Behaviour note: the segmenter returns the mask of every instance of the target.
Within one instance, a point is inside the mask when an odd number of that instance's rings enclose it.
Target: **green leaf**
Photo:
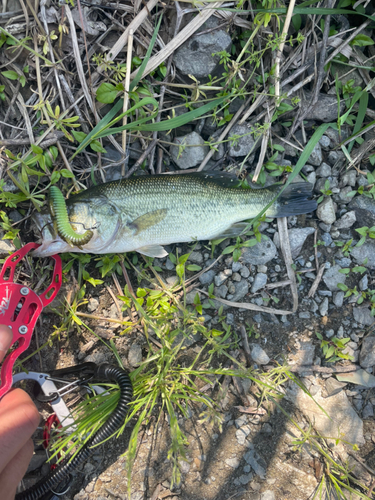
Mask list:
[[[173,264],[176,264],[177,263],[176,256],[172,253],[170,253],[169,256],[169,258]]]
[[[319,332],[315,332],[317,337],[318,337],[318,339],[322,340],[323,338],[323,337]]]
[[[71,132],[74,137],[78,143],[81,143],[87,136],[87,134],[83,132],[79,132],[74,130],[71,130]]]
[[[340,269],[339,272],[340,273],[345,274],[349,274],[350,272],[350,268],[342,268],[344,269]]]
[[[58,148],[55,146],[51,146],[49,149],[49,150],[53,157],[55,161],[56,161],[59,151],[58,153]]]
[[[148,292],[143,288],[138,288],[136,294],[138,298],[141,298],[146,296]]]
[[[192,265],[187,265],[187,270],[192,271],[200,271],[202,269],[201,266],[194,264],[190,264]]]
[[[345,291],[349,290],[348,289],[348,288],[345,284],[341,283],[338,283],[337,286],[340,290]]]
[[[51,184],[54,184],[58,182],[60,178],[60,172],[58,171],[54,171],[51,176]]]
[[[60,172],[62,176],[62,177],[67,178],[74,178],[74,174],[70,171],[67,169],[64,169],[60,170]]]
[[[352,271],[356,273],[364,273],[366,270],[367,269],[363,266],[357,266],[353,267]]]
[[[362,227],[354,230],[357,232],[361,235],[363,236],[367,236],[366,235],[368,231],[369,227],[366,226]]]
[[[102,103],[113,103],[117,96],[119,92],[113,84],[107,82],[103,82],[99,87],[97,90],[96,97],[97,101],[98,101]]]
[[[40,147],[36,145],[32,144],[31,147],[32,151],[36,154],[43,154],[43,149]]]
[[[330,346],[327,351],[326,350],[325,356],[327,359],[331,357],[334,354],[335,350],[335,346]]]
[[[2,72],[2,75],[7,78],[11,80],[17,80],[19,78],[19,74],[18,76],[17,72],[9,70],[10,71],[6,71]]]
[[[251,247],[255,246],[258,242],[257,239],[252,238],[252,239],[247,240],[241,245],[244,247]]]
[[[238,248],[236,248],[233,253],[233,258],[234,262],[238,262],[238,261],[241,256],[241,250]]]
[[[106,153],[106,151],[103,147],[99,141],[100,140],[95,140],[90,143],[90,147],[93,151],[102,153]]]
[[[181,255],[178,259],[179,264],[185,264],[187,261],[190,255],[190,253],[186,253],[188,254]]]
[[[362,246],[365,242],[366,240],[366,236],[362,236],[362,237],[355,246],[358,247]]]
[[[19,81],[22,87],[24,87],[26,83],[26,79],[24,75],[20,75],[19,77]]]
[[[300,15],[294,15],[292,18],[292,23],[295,30],[298,33],[301,27],[302,21],[302,19]]]
[[[185,269],[183,264],[178,264],[176,267],[176,271],[177,275],[181,278],[185,275],[184,274]]]
[[[233,252],[235,248],[235,246],[231,245],[233,246],[229,246],[224,249],[222,253],[224,255],[229,254]]]
[[[355,37],[349,44],[349,45],[354,46],[358,46],[362,47],[364,46],[373,45],[374,43],[374,41],[368,36],[363,34],[359,34],[355,36]]]
[[[193,304],[194,303],[195,305],[199,305],[200,303],[200,298],[198,292],[197,292],[194,298]]]

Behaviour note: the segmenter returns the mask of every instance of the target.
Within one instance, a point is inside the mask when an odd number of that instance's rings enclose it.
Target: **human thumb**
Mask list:
[[[12,331],[9,327],[4,325],[0,325],[0,362],[2,361],[5,356],[5,355],[11,344],[13,337]]]

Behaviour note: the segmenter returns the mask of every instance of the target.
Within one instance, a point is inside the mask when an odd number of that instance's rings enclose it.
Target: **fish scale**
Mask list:
[[[234,176],[224,173],[206,173],[142,176],[102,184],[88,189],[69,198],[66,203],[69,219],[77,233],[81,234],[88,229],[92,229],[93,238],[81,248],[70,246],[54,232],[52,215],[45,212],[35,219],[38,227],[42,229],[42,246],[37,251],[39,256],[67,251],[97,253],[122,253],[136,250],[147,255],[160,257],[167,254],[161,246],[173,243],[212,239],[223,235],[236,235],[244,228],[233,227],[236,223],[253,218],[273,200],[283,186],[277,185],[262,189],[248,189],[237,187],[238,179]],[[316,202],[307,198],[311,195],[312,186],[307,183],[298,183],[290,185],[273,205],[266,212],[271,218],[310,212],[316,208]]]

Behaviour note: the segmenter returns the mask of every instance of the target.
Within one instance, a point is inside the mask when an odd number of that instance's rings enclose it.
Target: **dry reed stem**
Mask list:
[[[291,251],[286,217],[282,217],[277,219],[278,228],[279,234],[280,245],[284,259],[285,264],[287,269],[287,273],[290,281],[292,281],[290,285],[293,299],[293,304],[292,313],[296,312],[298,305],[298,294],[295,273],[292,267],[293,261]]]
[[[92,98],[89,89],[87,85],[86,78],[83,67],[80,53],[79,49],[77,36],[74,22],[69,6],[65,3],[65,10],[69,23],[70,27],[70,31],[73,47],[73,53],[76,65],[78,75],[82,88],[84,94],[87,102],[92,112],[95,114],[94,106]]]
[[[295,4],[295,0],[291,0],[289,3],[288,9],[283,28],[281,36],[281,42],[279,48],[277,52],[275,63],[275,73],[274,77],[275,81],[275,94],[276,108],[279,105],[278,100],[280,96],[280,64],[282,53],[284,49],[286,37],[288,33],[289,28],[292,17]]]
[[[123,113],[124,113],[128,110],[129,96],[130,84],[131,64],[132,60],[133,40],[133,32],[132,28],[129,32],[127,52],[126,69],[126,75],[124,85],[124,90]],[[126,151],[126,129],[122,133],[122,148],[125,153]],[[123,178],[125,174],[125,160],[122,166],[122,170],[121,172]],[[127,125],[127,114],[123,118],[123,126]]]

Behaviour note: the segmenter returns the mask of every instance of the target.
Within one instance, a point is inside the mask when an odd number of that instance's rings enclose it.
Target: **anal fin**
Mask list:
[[[243,232],[246,228],[251,229],[251,224],[246,222],[240,222],[234,224],[224,231],[213,238],[210,239],[214,239],[229,238],[236,237]]]
[[[136,249],[136,251],[144,255],[151,257],[158,258],[162,258],[167,256],[168,252],[160,245],[149,245]]]

